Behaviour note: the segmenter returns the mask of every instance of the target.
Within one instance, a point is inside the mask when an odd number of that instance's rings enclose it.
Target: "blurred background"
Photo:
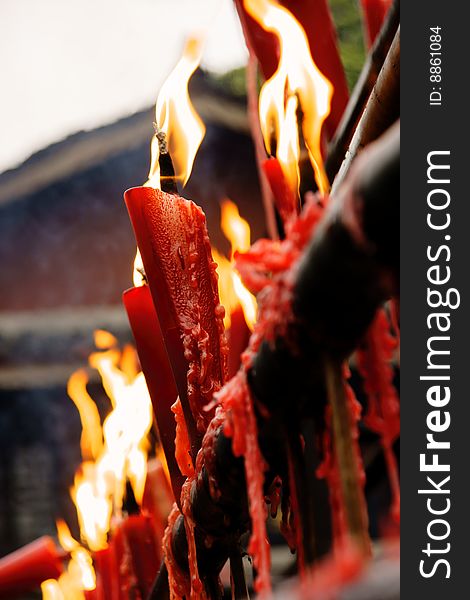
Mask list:
[[[122,291],[131,286],[135,243],[122,197],[124,189],[143,183],[147,178],[154,103],[160,86],[180,56],[185,36],[200,30],[208,32],[202,67],[191,80],[190,95],[208,129],[184,195],[204,206],[212,243],[223,252],[229,247],[219,228],[221,199],[231,197],[252,227],[252,240],[266,234],[246,110],[244,65],[248,56],[232,0],[4,0],[0,1],[0,70],[2,82],[0,131],[0,556],[44,534],[55,534],[55,519],[61,515],[72,525],[75,518],[68,491],[80,458],[80,419],[66,392],[67,379],[74,370],[85,365],[93,346],[93,331],[98,328],[109,330],[123,343],[132,339],[121,301]],[[355,0],[331,0],[349,85],[353,85],[364,60],[364,49],[359,10]],[[97,398],[104,397],[98,379],[92,377],[90,390]]]

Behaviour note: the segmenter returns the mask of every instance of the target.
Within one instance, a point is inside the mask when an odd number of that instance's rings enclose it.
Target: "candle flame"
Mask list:
[[[58,581],[53,579],[48,579],[41,583],[41,587],[42,597],[43,600],[65,600],[64,595],[62,591]]]
[[[244,0],[245,9],[265,30],[274,33],[279,40],[280,56],[277,71],[262,86],[259,99],[259,112],[262,131],[266,147],[271,154],[275,154],[281,164],[286,179],[294,193],[298,194],[299,180],[299,169],[298,164],[300,153],[297,111],[302,109],[302,133],[319,189],[323,193],[328,192],[329,184],[324,168],[321,152],[321,134],[322,126],[330,111],[333,87],[329,80],[321,73],[311,57],[308,40],[304,30],[292,14],[274,0]]]
[[[214,248],[212,250],[213,257],[218,266],[217,270],[219,278],[219,294],[221,303],[225,308],[224,324],[226,329],[230,328],[232,312],[241,306],[248,327],[253,330],[257,317],[257,304],[256,299],[244,286],[239,276],[234,269],[233,258],[235,252],[246,252],[251,246],[251,234],[248,222],[240,216],[237,206],[229,200],[224,200],[221,205],[221,228],[231,245],[231,260],[229,260]]]
[[[84,591],[94,590],[96,586],[96,577],[90,553],[80,545],[78,541],[73,538],[67,525],[64,520],[58,520],[56,524],[59,542],[63,549],[70,554],[70,559],[68,563],[66,571],[60,576],[58,580],[46,580],[41,584],[41,588],[43,600],[85,600]]]
[[[195,109],[190,99],[188,91],[188,84],[191,77],[200,64],[203,48],[203,39],[196,37],[191,37],[186,41],[182,56],[162,86],[156,102],[155,119],[158,128],[165,134],[167,147],[173,162],[176,178],[182,181],[183,187],[189,178],[197,151],[205,135],[205,126]],[[156,135],[152,138],[151,149],[151,165],[148,180],[145,185],[160,189],[160,170],[159,165],[160,143]]]
[[[76,474],[71,494],[76,507],[82,536],[91,550],[95,551],[105,548],[113,514],[120,515],[126,490],[126,480],[130,482],[136,501],[141,504],[147,471],[148,437],[153,417],[152,406],[143,374],[137,371],[135,351],[130,345],[119,351],[116,338],[107,332],[95,331],[95,344],[101,350],[90,355],[88,363],[100,373],[103,386],[111,402],[112,410],[105,420],[102,427],[96,406],[86,390],[87,376],[82,370],[73,374],[68,385],[69,394],[79,410],[83,428],[82,439],[82,449],[84,461]]]
[[[80,444],[82,457],[87,460],[92,459],[96,459],[102,451],[102,439],[100,417],[96,404],[90,396],[87,391],[88,376],[85,370],[81,369],[73,373],[69,380],[67,386],[67,393],[78,409],[82,425],[82,431]]]
[[[139,250],[137,247],[136,254],[134,261],[133,272],[133,283],[135,287],[139,287],[145,285],[145,280],[143,263],[141,255]]]
[[[147,181],[144,186],[161,189],[160,163],[159,162],[161,144],[165,146],[170,155],[175,171],[175,178],[181,180],[183,186],[187,183],[192,171],[193,164],[200,145],[205,135],[206,128],[191,102],[188,90],[189,80],[199,65],[202,57],[203,45],[202,37],[192,37],[187,39],[180,59],[162,86],[158,95],[155,108],[155,121],[157,130],[151,141],[151,164]],[[143,264],[139,249],[137,247],[133,270],[133,282],[135,287],[145,285],[145,280]],[[164,133],[161,138],[159,132]]]

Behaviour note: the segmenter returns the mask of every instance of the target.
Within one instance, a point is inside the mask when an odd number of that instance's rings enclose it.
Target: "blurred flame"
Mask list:
[[[48,579],[41,583],[41,588],[42,596],[43,600],[65,600],[65,599],[58,581],[53,579]]]
[[[126,480],[130,481],[136,500],[140,505],[142,500],[147,470],[148,436],[152,423],[152,406],[143,374],[136,369],[135,350],[128,345],[121,351],[116,347],[117,341],[109,332],[95,331],[95,344],[103,350],[90,354],[89,364],[99,371],[103,386],[111,402],[113,408],[101,427],[96,405],[91,418],[88,411],[93,402],[86,390],[86,376],[82,371],[72,374],[68,386],[72,399],[79,409],[83,430],[82,439],[93,440],[93,447],[99,447],[99,452],[90,452],[91,442],[81,445],[87,451],[83,455],[84,461],[76,474],[71,494],[76,507],[82,536],[91,550],[95,551],[105,548],[112,515],[120,514],[126,489]],[[91,423],[94,429],[90,432]]]
[[[317,67],[310,54],[309,43],[303,28],[291,13],[274,0],[244,0],[245,9],[264,29],[273,33],[278,37],[280,48],[280,56],[278,68],[271,78],[265,82],[261,89],[259,101],[259,110],[261,126],[266,146],[270,153],[274,155],[273,136],[277,144],[276,155],[281,164],[286,178],[294,192],[298,193],[299,179],[298,159],[300,155],[297,114],[298,107],[302,110],[302,132],[319,189],[323,194],[328,190],[329,184],[324,168],[321,153],[321,132],[323,123],[329,114],[333,90],[333,86]]]
[[[205,135],[205,126],[195,109],[190,99],[188,91],[188,84],[189,80],[199,65],[202,56],[203,44],[203,38],[191,37],[186,41],[181,58],[162,86],[157,99],[155,113],[155,120],[158,128],[165,133],[168,149],[172,159],[175,170],[175,176],[182,181],[184,187],[189,178],[197,151]],[[151,146],[151,164],[148,181],[145,185],[160,189],[159,144],[157,136],[153,136]]]
[[[58,539],[63,549],[70,554],[70,559],[67,566],[67,570],[60,576],[58,580],[46,580],[41,584],[41,588],[43,600],[84,600],[85,596],[83,592],[94,590],[96,586],[96,578],[91,557],[88,551],[84,548],[73,538],[67,525],[63,520],[58,520],[57,525]]]
[[[82,457],[87,460],[90,459],[96,459],[102,451],[102,444],[101,423],[99,413],[95,403],[88,393],[86,387],[88,381],[88,377],[85,370],[81,369],[73,373],[69,380],[67,386],[67,393],[78,409],[82,425],[82,431],[80,444]]]
[[[88,377],[84,370],[77,371],[70,377],[67,388],[69,394],[78,409],[82,425],[81,445],[83,462],[77,471],[71,491],[72,498],[76,506],[81,536],[91,551],[105,549],[113,515],[120,516],[126,489],[126,480],[130,481],[136,501],[141,505],[147,472],[148,437],[153,417],[152,406],[143,374],[137,370],[135,351],[130,345],[119,351],[117,339],[107,331],[97,330],[94,334],[95,345],[101,350],[90,354],[89,363],[98,370],[102,378],[103,386],[111,401],[112,409],[102,425],[97,407],[87,390]],[[96,588],[96,577],[90,552],[73,538],[67,525],[62,519],[56,523],[60,546],[71,556],[66,571],[56,580],[47,580],[40,585],[44,600],[85,600],[84,592]]]
[[[212,250],[213,258],[218,266],[217,270],[219,278],[219,294],[221,303],[225,308],[224,326],[228,329],[231,323],[231,313],[241,305],[248,328],[252,331],[257,318],[257,304],[256,299],[244,286],[238,274],[234,271],[233,258],[235,252],[246,252],[251,246],[251,234],[248,222],[240,216],[237,206],[229,200],[224,200],[221,205],[221,228],[231,245],[231,257],[230,261],[213,247]]]
[[[61,546],[66,552],[70,552],[75,549],[79,546],[78,542],[73,538],[67,525],[63,519],[58,519],[56,523],[58,538],[59,542]]]
[[[101,349],[105,349],[110,348],[117,345],[117,339],[109,332],[105,330],[95,330],[94,335],[94,342],[97,348]]]

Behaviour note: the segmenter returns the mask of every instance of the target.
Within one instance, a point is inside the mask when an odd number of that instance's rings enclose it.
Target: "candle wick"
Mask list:
[[[166,136],[165,132],[160,128],[156,122],[154,122],[153,125],[155,131],[155,135],[157,139],[159,146],[159,150],[160,154],[168,154],[168,148]]]
[[[142,281],[143,283],[147,283],[147,277],[145,271],[143,267],[137,267],[136,269],[141,276],[142,277]]]

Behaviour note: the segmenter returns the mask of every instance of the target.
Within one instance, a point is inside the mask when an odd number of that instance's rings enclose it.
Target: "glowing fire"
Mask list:
[[[136,254],[134,261],[133,272],[133,283],[135,287],[143,286],[145,282],[144,269],[142,259],[139,249],[137,247]]]
[[[280,56],[278,68],[271,78],[265,82],[260,92],[259,105],[260,120],[265,143],[269,152],[276,155],[281,164],[286,178],[294,192],[298,192],[299,180],[298,160],[300,155],[297,114],[299,106],[302,111],[302,130],[303,136],[320,191],[324,193],[328,190],[329,184],[324,170],[321,152],[321,132],[323,123],[329,113],[333,88],[330,82],[319,70],[311,57],[308,40],[303,28],[289,11],[273,0],[244,0],[246,10],[264,29],[273,33],[278,37],[280,48]]]
[[[82,368],[70,377],[67,388],[68,393],[78,409],[82,426],[81,447],[83,462],[76,473],[71,495],[76,506],[81,536],[90,551],[96,551],[106,548],[112,517],[120,518],[126,487],[126,481],[129,480],[137,503],[141,505],[147,472],[148,434],[152,424],[153,412],[143,373],[137,371],[135,351],[131,346],[126,346],[122,351],[118,349],[116,338],[106,330],[96,330],[94,340],[99,351],[90,354],[89,363],[100,372],[103,386],[111,402],[112,409],[102,425],[97,407],[87,390],[88,376]],[[62,548],[71,556],[66,571],[58,580],[47,580],[41,584],[43,600],[84,600],[84,591],[95,589],[96,579],[90,552],[73,538],[65,522],[60,519],[57,523],[58,538]]]
[[[189,178],[197,151],[205,135],[205,126],[191,102],[188,91],[188,84],[189,80],[199,65],[202,56],[203,42],[200,38],[192,37],[187,40],[181,58],[162,86],[156,102],[155,119],[158,128],[164,132],[169,151],[174,165],[176,177],[181,180],[184,186]],[[151,151],[152,157],[149,178],[146,184],[152,187],[160,188],[159,156],[159,142],[156,135],[152,138]]]
[[[84,600],[84,596],[83,591],[87,591],[94,590],[96,586],[96,578],[89,552],[84,548],[73,538],[67,525],[63,520],[57,520],[57,529],[59,542],[63,549],[70,554],[70,559],[66,571],[60,576],[58,580],[46,580],[41,585],[43,600]]]
[[[205,126],[195,109],[189,96],[188,87],[189,80],[199,65],[202,58],[203,42],[201,38],[191,37],[186,42],[182,56],[160,89],[155,108],[155,121],[158,129],[157,134],[153,136],[151,144],[151,164],[147,181],[144,186],[161,189],[161,179],[159,162],[160,154],[160,142],[158,138],[158,131],[162,131],[165,136],[165,143],[170,154],[175,171],[175,177],[182,181],[183,187],[187,182],[190,176],[195,158],[199,147],[205,135]],[[137,249],[133,269],[133,281],[135,288],[145,283],[143,264],[139,249]]]
[[[120,514],[125,494],[127,478],[130,482],[136,501],[140,504],[142,500],[147,470],[148,434],[152,424],[152,407],[143,373],[137,373],[134,350],[127,346],[122,352],[116,347],[117,341],[109,332],[97,331],[95,335],[95,344],[104,350],[90,354],[89,364],[99,371],[105,391],[110,399],[113,409],[104,421],[102,430],[96,408],[86,389],[87,378],[83,371],[76,372],[70,379],[68,389],[72,399],[78,407],[83,427],[82,446],[86,451],[83,456],[85,460],[76,474],[72,494],[77,510],[82,537],[93,552],[106,547],[112,514]],[[88,452],[91,442],[99,449],[98,453]]]
[[[212,255],[218,266],[220,300],[226,311],[224,322],[226,328],[230,328],[231,318],[231,313],[241,305],[244,314],[245,320],[250,329],[253,330],[257,315],[257,304],[256,299],[244,286],[238,274],[234,271],[233,256],[235,252],[246,252],[250,247],[250,226],[239,214],[237,206],[229,200],[224,200],[221,205],[221,228],[231,245],[231,261],[227,259],[214,248],[212,248]]]

